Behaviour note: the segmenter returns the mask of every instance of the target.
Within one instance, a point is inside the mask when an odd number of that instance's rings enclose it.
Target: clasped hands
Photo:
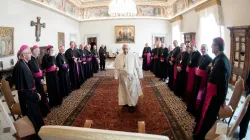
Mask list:
[[[182,70],[181,67],[177,66],[177,71],[180,72]]]
[[[173,65],[172,61],[169,61],[170,65]]]

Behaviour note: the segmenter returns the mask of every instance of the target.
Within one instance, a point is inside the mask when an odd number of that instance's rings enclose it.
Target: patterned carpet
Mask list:
[[[64,99],[63,103],[60,107],[52,109],[52,111],[45,120],[47,125],[62,125],[83,127],[85,120],[88,119],[93,120],[92,128],[113,130],[133,132],[137,132],[137,121],[145,121],[146,125],[146,133],[153,134],[164,135],[168,136],[172,140],[190,140],[192,136],[192,131],[194,124],[194,118],[186,112],[186,105],[169,90],[165,83],[161,82],[149,72],[144,72],[144,78],[142,81],[142,86],[144,95],[139,101],[134,113],[129,113],[127,109],[121,106],[118,106],[118,96],[117,98],[118,85],[117,81],[112,78],[114,71],[112,70],[108,70],[99,73],[89,80],[78,90],[74,91],[72,95]]]

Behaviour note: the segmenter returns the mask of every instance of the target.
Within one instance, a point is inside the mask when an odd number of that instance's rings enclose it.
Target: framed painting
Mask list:
[[[58,47],[61,46],[65,46],[65,34],[62,32],[58,32]]]
[[[43,57],[46,53],[47,51],[47,46],[41,46],[40,48],[39,46],[40,52],[40,53],[37,59],[40,66],[41,66]]]
[[[135,43],[135,26],[115,26],[115,43]]]
[[[0,58],[3,57],[11,56],[14,55],[14,28],[10,27],[0,27]]]
[[[162,43],[166,44],[166,40],[167,42],[166,37],[165,35],[153,35],[152,43],[153,47],[155,43],[156,44],[157,41],[161,41]]]

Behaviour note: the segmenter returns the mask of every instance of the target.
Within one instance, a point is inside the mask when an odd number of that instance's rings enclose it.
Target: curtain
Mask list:
[[[172,43],[173,41],[173,40],[177,40],[179,45],[182,43],[183,43],[184,39],[184,38],[181,32],[182,30],[182,20],[179,20],[172,23]]]
[[[221,10],[221,6],[219,5],[215,5],[208,8],[202,10],[198,12],[198,24],[197,41],[198,50],[202,44],[206,44],[208,47],[208,53],[213,59],[215,56],[212,52],[212,51],[211,47],[213,38],[217,37],[221,37],[224,38],[223,25],[224,25],[223,20],[223,16]]]

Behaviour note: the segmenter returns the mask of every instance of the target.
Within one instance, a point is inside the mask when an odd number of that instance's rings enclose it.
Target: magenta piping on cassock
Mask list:
[[[217,94],[217,86],[215,84],[208,82],[206,95],[205,100],[203,105],[201,118],[197,128],[196,134],[198,134],[203,123],[203,121],[206,115],[207,110],[214,95],[215,97]]]

